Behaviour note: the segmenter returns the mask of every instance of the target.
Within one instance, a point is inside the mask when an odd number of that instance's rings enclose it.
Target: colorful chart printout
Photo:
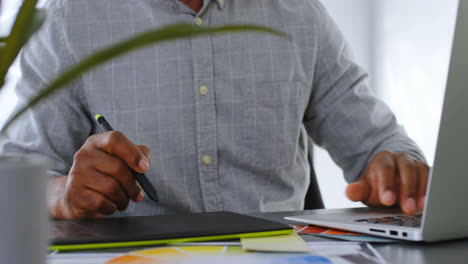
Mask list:
[[[173,263],[177,264],[194,263],[205,264],[209,263],[246,264],[273,264],[292,263],[296,264],[303,263],[326,264],[339,263],[382,263],[379,258],[366,248],[361,248],[358,243],[356,246],[342,250],[340,255],[339,250],[330,255],[322,255],[318,253],[275,253],[253,252],[244,251],[241,246],[176,246],[162,247],[131,252],[113,259],[106,262],[106,264],[164,264]]]
[[[382,242],[386,243],[393,242],[398,242],[399,240],[381,237],[352,232],[339,230],[320,227],[315,226],[293,225],[293,227],[297,234],[306,235],[314,235],[323,237],[349,241],[362,242]]]

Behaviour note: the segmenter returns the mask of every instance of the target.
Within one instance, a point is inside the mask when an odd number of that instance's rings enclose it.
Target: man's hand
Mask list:
[[[143,198],[143,192],[133,177],[131,169],[144,174],[149,169],[150,151],[146,146],[135,146],[123,133],[115,131],[90,136],[85,144],[75,153],[73,165],[68,176],[59,176],[51,179],[49,183],[48,197],[49,201],[49,210],[53,217],[65,219],[90,218],[99,217],[103,214],[112,214],[117,210],[122,211],[128,209],[129,199],[139,203]]]
[[[417,209],[423,210],[429,171],[429,167],[424,162],[420,161],[405,153],[394,153],[386,151],[381,151],[375,155],[363,174],[357,181],[348,185],[346,189],[346,194],[351,201],[361,201],[369,206],[391,206],[399,203],[403,211],[408,214],[412,214],[416,213]]]

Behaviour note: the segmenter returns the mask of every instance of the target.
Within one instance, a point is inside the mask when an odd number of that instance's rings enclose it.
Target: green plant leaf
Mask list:
[[[6,44],[7,38],[8,37],[0,37],[0,57],[2,57],[2,53]],[[3,84],[2,84],[0,80],[0,88],[1,88]]]
[[[1,58],[4,51],[5,43],[0,42],[0,56]],[[4,81],[4,78],[0,78],[0,90],[2,86],[3,87],[5,79]]]
[[[3,83],[9,68],[16,58],[22,47],[29,37],[28,36],[33,30],[31,29],[38,28],[34,25],[33,21],[41,21],[37,17],[44,14],[37,14],[37,11],[35,7],[38,1],[39,0],[25,0],[21,6],[5,46],[3,47],[0,59],[0,83]]]
[[[261,26],[251,25],[228,25],[217,27],[201,27],[189,24],[181,23],[183,24],[173,24],[157,29],[146,32],[129,39],[100,50],[89,56],[63,73],[42,90],[23,107],[14,114],[7,122],[3,128],[3,132],[19,117],[29,108],[34,106],[46,98],[50,96],[72,81],[77,78],[82,74],[89,71],[99,65],[112,59],[144,46],[177,39],[193,37],[203,35],[225,33],[231,33],[247,31],[254,31],[272,34],[281,37],[289,39],[288,35],[273,29]]]

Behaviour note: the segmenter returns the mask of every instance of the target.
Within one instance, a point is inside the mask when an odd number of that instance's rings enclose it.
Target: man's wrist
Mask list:
[[[48,185],[47,195],[49,215],[55,219],[62,219],[66,218],[66,214],[64,211],[65,207],[64,202],[64,197],[65,189],[67,181],[67,175],[63,175],[61,176],[54,176],[50,178]]]

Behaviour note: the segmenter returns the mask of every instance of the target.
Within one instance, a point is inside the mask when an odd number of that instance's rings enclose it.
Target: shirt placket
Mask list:
[[[197,152],[198,170],[202,195],[205,211],[217,211],[222,210],[222,205],[218,175],[217,136],[217,129],[214,84],[213,55],[211,37],[207,36],[205,37],[198,37],[191,40],[192,44],[194,79],[195,108],[195,113],[197,125]],[[194,18],[194,24],[200,25],[209,24],[209,10],[203,11]]]

